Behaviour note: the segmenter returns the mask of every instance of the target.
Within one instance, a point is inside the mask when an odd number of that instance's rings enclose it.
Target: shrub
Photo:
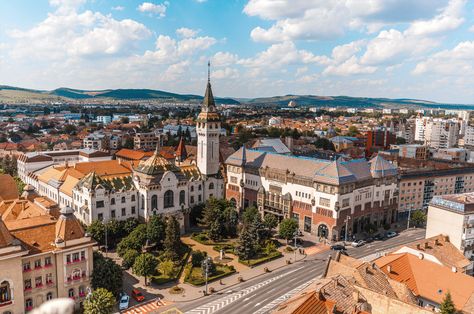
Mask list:
[[[198,251],[193,251],[191,255],[191,259],[193,267],[200,267],[203,261],[206,257],[206,252]]]

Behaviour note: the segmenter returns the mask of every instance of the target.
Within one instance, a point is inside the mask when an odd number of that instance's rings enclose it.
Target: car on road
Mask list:
[[[336,251],[345,251],[346,249],[344,245],[340,244],[335,244],[331,246],[330,249]]]
[[[362,240],[356,240],[358,241],[353,241],[351,244],[352,247],[358,247],[362,246],[366,244],[366,241]]]
[[[137,289],[133,289],[131,293],[132,296],[137,302],[141,302],[145,300],[145,298],[141,292]]]
[[[386,239],[385,235],[379,234],[375,234],[373,237],[373,239],[377,241],[381,241]]]
[[[124,293],[120,295],[119,306],[119,310],[124,310],[128,308],[129,306],[130,297],[125,293]]]
[[[374,238],[372,237],[367,237],[364,241],[367,243],[372,243],[374,240]]]
[[[394,231],[389,231],[386,233],[386,237],[388,238],[392,238],[398,235],[398,233]]]

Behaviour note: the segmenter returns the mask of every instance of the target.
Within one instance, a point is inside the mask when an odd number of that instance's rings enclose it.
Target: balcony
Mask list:
[[[51,286],[55,284],[54,283],[53,281],[47,281],[46,284],[47,286]]]
[[[86,261],[86,260],[84,257],[83,259],[79,258],[80,259],[74,259],[71,261],[66,262],[67,265],[74,264]]]
[[[27,306],[26,308],[25,306],[25,311],[27,311],[27,312],[32,310],[33,308],[33,306]]]
[[[79,297],[85,297],[86,293],[84,292],[80,292],[79,295]]]
[[[50,264],[46,264],[45,263],[44,268],[49,268],[53,266],[53,264],[51,263]]]
[[[43,286],[43,284],[41,283],[37,284],[36,283],[35,288],[42,288]]]
[[[0,307],[7,306],[12,304],[12,300],[7,300],[9,301],[5,301],[0,303]]]
[[[34,269],[37,270],[42,269],[42,266],[35,266]]]
[[[23,272],[25,273],[26,272],[30,272],[33,270],[30,268],[23,268]]]
[[[25,287],[24,290],[24,292],[28,292],[32,291],[32,287]]]

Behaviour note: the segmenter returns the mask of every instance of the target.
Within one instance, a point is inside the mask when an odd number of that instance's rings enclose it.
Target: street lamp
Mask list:
[[[205,295],[209,294],[208,293],[208,276],[210,263],[212,262],[212,259],[209,257],[203,261],[203,263],[205,270]]]
[[[107,258],[108,248],[108,234],[107,223],[104,223],[105,229],[105,255]]]
[[[297,259],[296,255],[297,243],[297,239],[299,232],[298,232],[299,230],[297,229],[294,234],[294,260],[296,263],[296,257]]]
[[[411,204],[408,209],[409,210],[408,213],[407,228],[408,229],[409,229],[411,216],[411,212],[413,208],[413,204]]]
[[[350,216],[347,216],[345,220],[345,242],[347,242],[348,234],[348,223],[351,218]]]

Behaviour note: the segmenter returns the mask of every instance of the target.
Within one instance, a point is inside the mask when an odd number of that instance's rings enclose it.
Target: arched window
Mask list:
[[[201,191],[201,185],[198,185],[198,190]]]
[[[156,210],[158,207],[157,196],[155,195],[153,195],[151,199],[151,208],[152,210]]]
[[[190,191],[193,192],[194,192],[194,186],[191,186]]]
[[[112,198],[110,203],[111,205],[115,205],[115,198]]]
[[[214,184],[212,181],[209,185],[209,190],[213,190],[214,188]]]
[[[52,292],[48,292],[50,293],[47,293],[46,298],[46,300],[50,300],[54,297],[53,296]]]
[[[131,201],[134,202],[136,199],[135,195],[132,195],[131,197]]]
[[[144,209],[144,205],[145,201],[143,194],[141,197],[141,209]]]
[[[185,204],[185,192],[183,189],[181,192],[180,190],[179,199],[179,205],[184,204]]]
[[[75,289],[71,288],[68,290],[68,296],[71,298],[75,297],[74,296],[74,290]]]
[[[85,287],[83,286],[79,286],[78,291],[79,291],[79,295],[80,297],[84,297],[85,295]]]
[[[31,310],[33,307],[33,300],[31,298],[27,298],[29,299],[26,299],[25,303],[25,307],[27,310]]]
[[[174,207],[174,194],[172,190],[169,190],[165,192],[164,197],[164,208]]]
[[[123,196],[121,199],[121,203],[125,203],[126,202],[126,198]]]
[[[11,292],[10,285],[8,281],[3,281],[0,285],[0,304],[2,303],[11,301]]]

